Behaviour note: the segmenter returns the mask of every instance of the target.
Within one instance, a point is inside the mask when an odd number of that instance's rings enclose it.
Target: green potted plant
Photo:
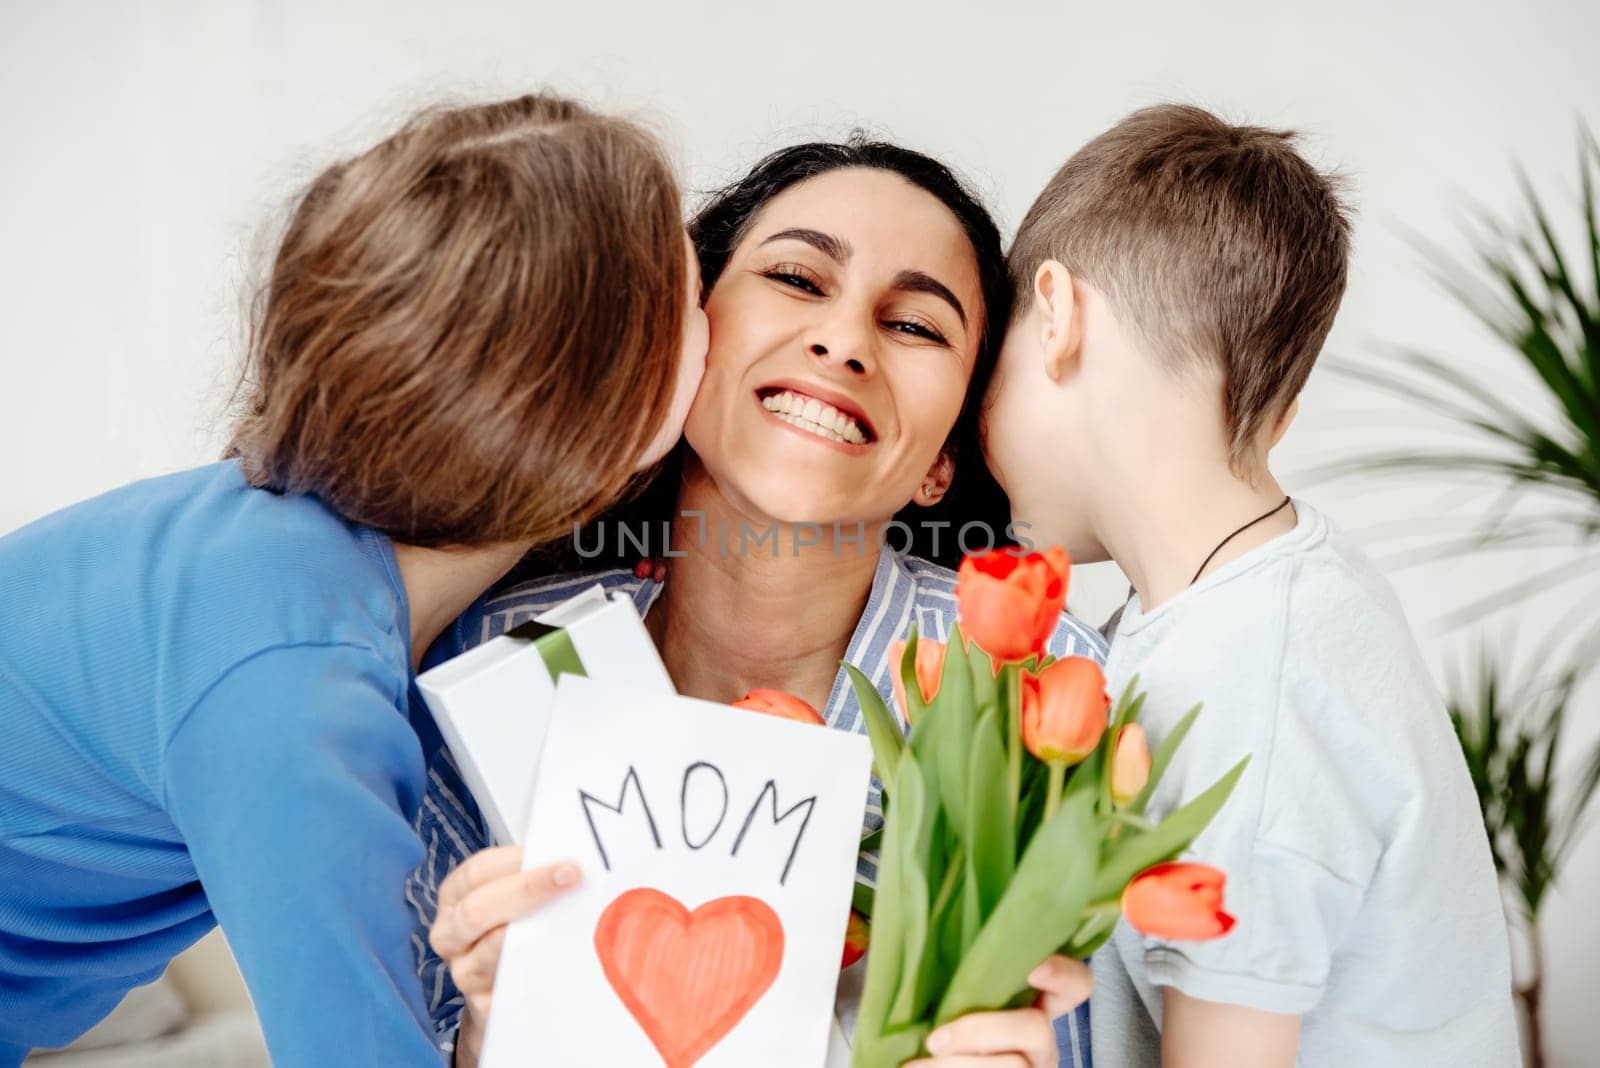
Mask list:
[[[1466,444],[1427,450],[1383,450],[1345,460],[1325,472],[1486,478],[1504,489],[1495,509],[1463,536],[1429,547],[1430,557],[1500,548],[1570,546],[1573,553],[1558,564],[1475,600],[1449,618],[1466,623],[1600,573],[1600,212],[1596,192],[1600,147],[1587,127],[1580,132],[1581,245],[1575,257],[1565,250],[1543,202],[1525,176],[1521,181],[1529,216],[1523,223],[1485,214],[1472,262],[1464,264],[1429,246],[1434,276],[1501,342],[1509,373],[1531,374],[1545,400],[1533,414],[1506,397],[1493,381],[1482,381],[1439,354],[1405,349],[1383,366],[1338,364],[1341,374],[1447,418],[1465,432]],[[1532,1066],[1543,1065],[1539,1007],[1543,967],[1540,909],[1579,833],[1582,819],[1600,784],[1600,743],[1579,759],[1571,781],[1557,775],[1564,727],[1579,682],[1600,647],[1600,601],[1584,596],[1575,610],[1551,627],[1552,649],[1565,648],[1568,667],[1514,681],[1509,653],[1482,649],[1475,669],[1449,687],[1449,709],[1473,778],[1511,912],[1529,938],[1531,963],[1516,992],[1527,1014]]]
[[[1514,680],[1506,655],[1485,648],[1478,654],[1476,672],[1463,673],[1450,687],[1446,701],[1480,801],[1497,871],[1502,877],[1511,910],[1526,932],[1532,961],[1516,992],[1528,1020],[1531,1067],[1543,1065],[1540,1006],[1544,962],[1540,912],[1548,891],[1576,841],[1584,814],[1600,783],[1600,746],[1595,746],[1571,783],[1556,784],[1565,719],[1571,704],[1577,673],[1570,668],[1554,680]]]

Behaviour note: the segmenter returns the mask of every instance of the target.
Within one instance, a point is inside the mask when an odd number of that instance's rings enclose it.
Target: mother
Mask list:
[[[844,657],[860,665],[889,694],[888,644],[916,621],[922,634],[942,639],[956,612],[951,571],[880,547],[904,541],[907,521],[946,498],[954,483],[958,458],[982,472],[978,455],[962,456],[1008,318],[1009,292],[998,233],[986,212],[947,169],[929,158],[892,145],[855,140],[844,144],[806,144],[778,152],[708,203],[690,227],[700,257],[712,337],[705,377],[685,427],[687,444],[673,484],[671,579],[619,569],[519,584],[479,603],[457,624],[457,648],[487,640],[595,581],[632,595],[680,693],[729,702],[760,686],[785,690],[817,706],[834,729],[863,730],[861,712],[837,664]],[[478,815],[447,757],[434,766],[419,825],[430,856],[408,889],[420,919],[418,946],[441,1032],[453,1027],[462,1001],[458,1064],[474,1055],[505,923],[579,878],[570,863],[515,878],[520,850],[493,850],[448,874],[486,841]],[[1087,1007],[1082,1005],[1053,1032],[1047,1014],[1036,1009],[972,1016],[948,1028],[946,1053],[995,1054],[999,1063],[1087,1064]],[[1084,995],[1074,965],[1054,957],[1036,984],[1059,992],[1045,1007],[1066,1010]],[[1050,651],[1103,657],[1103,647],[1093,630],[1064,615]],[[847,1031],[852,1025],[863,965],[842,973],[838,1008]],[[869,828],[881,821],[875,789],[865,817]],[[860,874],[872,879],[876,860],[864,854]],[[946,548],[958,532],[940,528]],[[427,926],[437,957],[423,946]]]

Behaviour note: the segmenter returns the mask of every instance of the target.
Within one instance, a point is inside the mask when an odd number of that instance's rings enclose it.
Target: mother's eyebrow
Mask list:
[[[903,270],[895,277],[892,288],[906,292],[919,292],[931,295],[947,302],[957,314],[964,328],[968,327],[967,316],[960,301],[949,288],[928,274],[915,270]]]
[[[777,232],[761,242],[762,246],[784,240],[796,240],[808,244],[841,265],[846,264],[853,254],[853,250],[849,243],[830,234],[807,228],[792,228]]]
[[[807,228],[791,228],[774,233],[761,242],[762,247],[783,240],[795,240],[808,244],[841,265],[846,264],[854,252],[849,243],[833,235]],[[957,314],[965,330],[969,325],[966,313],[960,301],[949,288],[927,273],[907,268],[897,274],[890,288],[904,292],[919,292],[931,295],[947,302]]]

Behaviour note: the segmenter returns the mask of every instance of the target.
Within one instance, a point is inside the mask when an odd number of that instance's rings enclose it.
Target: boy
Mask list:
[[[1485,833],[1459,748],[1392,591],[1358,550],[1310,505],[1288,499],[1268,469],[1267,454],[1286,429],[1345,289],[1350,229],[1332,185],[1293,150],[1290,134],[1226,124],[1199,108],[1162,105],[1133,114],[1077,152],[1055,176],[1024,219],[1010,256],[1019,299],[990,398],[986,438],[991,463],[1035,541],[1064,543],[1078,562],[1114,558],[1135,587],[1114,634],[1107,673],[1114,694],[1136,674],[1149,697],[1143,721],[1157,740],[1198,700],[1206,704],[1151,808],[1159,817],[1212,783],[1246,752],[1254,757],[1228,804],[1194,846],[1194,856],[1224,869],[1237,929],[1219,942],[1174,944],[1142,937],[1124,923],[1094,959],[1094,1059],[1108,1065],[1506,1065],[1518,1063],[1507,938]]]

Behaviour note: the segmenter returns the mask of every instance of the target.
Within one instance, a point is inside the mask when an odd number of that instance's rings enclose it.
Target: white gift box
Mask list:
[[[493,841],[499,845],[522,841],[536,774],[555,699],[556,685],[542,653],[528,632],[561,628],[570,639],[586,675],[608,685],[645,693],[674,695],[673,685],[631,600],[621,595],[608,597],[599,584],[536,617],[532,628],[524,626],[482,644],[418,676],[417,684],[482,813]]]

